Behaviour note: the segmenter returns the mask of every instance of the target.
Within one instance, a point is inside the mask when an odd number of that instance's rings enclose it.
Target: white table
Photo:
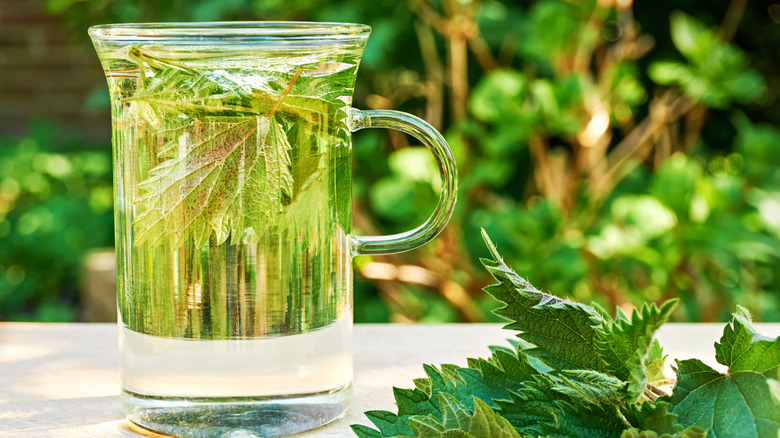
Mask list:
[[[0,323],[0,438],[68,437],[163,437],[133,425],[123,418],[119,402],[117,336],[117,326],[113,324],[54,324]],[[496,324],[408,325],[379,324],[372,325],[355,325],[354,345],[355,355],[354,403],[344,419],[298,437],[303,438],[329,438],[354,436],[348,425],[357,423],[370,424],[362,412],[377,409],[395,411],[391,387],[413,387],[412,379],[424,376],[421,364],[452,363],[465,366],[467,357],[485,357],[489,355],[488,345],[509,345],[505,340],[513,335]],[[657,335],[670,358],[697,357],[715,366],[713,343],[721,336],[723,324],[666,324]],[[780,336],[780,324],[758,324],[760,331],[767,336]]]

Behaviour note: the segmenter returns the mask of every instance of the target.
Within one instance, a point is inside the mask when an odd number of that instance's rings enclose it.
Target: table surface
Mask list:
[[[33,437],[163,437],[133,425],[123,418],[120,408],[118,378],[117,326],[113,324],[56,324],[0,323],[0,437],[28,438]],[[354,329],[355,379],[353,404],[345,418],[316,430],[296,436],[300,438],[329,438],[353,436],[349,424],[370,424],[362,413],[368,410],[395,410],[391,387],[413,387],[412,379],[424,376],[421,364],[453,363],[465,367],[466,357],[485,357],[489,355],[488,345],[508,345],[506,340],[514,335],[495,324],[403,325],[395,324],[358,325]],[[723,324],[667,324],[659,330],[658,337],[670,359],[696,357],[722,370],[715,361],[713,345],[722,332]],[[780,336],[780,324],[757,324],[758,329],[767,336]]]

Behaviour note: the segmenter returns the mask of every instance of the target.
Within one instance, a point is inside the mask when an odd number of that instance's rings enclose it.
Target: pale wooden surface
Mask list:
[[[122,418],[119,401],[117,339],[117,327],[113,324],[49,324],[0,323],[0,438],[57,437],[162,437],[131,425]],[[495,324],[455,325],[356,325],[354,338],[355,354],[354,402],[346,418],[309,433],[298,435],[299,438],[329,438],[354,436],[348,426],[355,423],[369,424],[361,412],[374,409],[394,410],[391,387],[411,387],[413,378],[424,376],[421,363],[453,363],[465,366],[465,357],[483,357],[489,355],[487,345],[508,345],[505,340],[512,335]],[[698,357],[715,366],[713,344],[720,336],[723,324],[668,324],[659,331],[659,338],[671,358]],[[780,336],[780,324],[759,324],[760,331],[769,336]]]

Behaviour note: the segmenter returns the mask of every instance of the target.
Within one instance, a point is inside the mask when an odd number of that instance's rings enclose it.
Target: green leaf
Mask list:
[[[642,431],[651,431],[663,434],[672,434],[682,429],[682,426],[676,425],[675,422],[677,416],[667,411],[670,404],[666,401],[659,401],[655,403],[643,403],[639,406],[635,405],[631,405],[628,409],[623,409],[623,415],[632,426]]]
[[[381,438],[383,435],[379,432],[364,425],[355,424],[350,426],[351,428],[359,438]]]
[[[673,433],[665,433],[659,434],[658,432],[650,430],[640,430],[636,428],[626,429],[620,436],[620,438],[706,438],[708,435],[706,431],[697,427],[693,426]]]
[[[684,55],[695,62],[702,62],[715,42],[718,37],[702,23],[689,15],[675,10],[671,15],[670,19],[671,23],[671,34],[672,40],[676,48]]]
[[[776,379],[780,369],[778,350],[780,339],[773,339],[761,336],[753,327],[746,309],[739,308],[731,322],[725,328],[720,342],[716,344],[716,360],[730,368],[728,374],[722,375],[697,359],[678,361],[678,379],[670,399],[671,412],[678,416],[678,422],[683,425],[694,425],[710,430],[711,438],[742,437],[747,438],[777,436],[780,431],[780,402],[773,395],[772,379]]]
[[[551,389],[567,396],[583,405],[594,405],[600,408],[602,404],[620,405],[624,398],[624,387],[625,383],[619,379],[593,370],[565,370],[556,376],[559,380],[551,386]]]
[[[603,409],[582,407],[564,415],[558,414],[557,417],[558,427],[552,427],[542,424],[542,430],[545,436],[556,438],[578,438],[582,437],[595,438],[612,438],[617,436],[624,430],[626,426],[620,418],[615,407],[608,407]]]
[[[442,408],[442,420],[432,416],[412,418],[412,427],[417,438],[483,438],[487,437],[496,438],[520,438],[521,436],[508,421],[500,416],[489,406],[477,398],[473,399],[474,407],[473,413],[453,396],[442,392],[439,396],[439,404]]]
[[[672,413],[676,414],[678,423],[709,429],[711,438],[752,438],[775,437],[780,431],[780,404],[772,399],[766,377],[756,372],[740,372],[724,375],[719,373],[697,359],[677,361],[677,381],[670,401]]]
[[[544,376],[527,383],[523,389],[512,393],[510,400],[497,400],[500,415],[507,419],[521,434],[533,436],[570,437],[615,437],[626,427],[614,406],[599,403],[601,407],[594,405],[584,405],[585,398],[575,393],[576,400],[563,393],[558,391],[556,378]]]
[[[568,407],[566,398],[552,390],[552,382],[548,379],[541,379],[526,383],[522,389],[511,393],[509,400],[496,400],[499,410],[502,417],[507,419],[518,431],[535,436],[543,434],[542,429],[543,424],[553,427],[558,423],[559,413]]]
[[[671,35],[676,48],[689,60],[689,66],[674,62],[657,62],[652,64],[647,72],[655,82],[664,85],[678,85],[686,96],[705,105],[724,109],[730,102],[751,102],[765,92],[765,81],[759,72],[749,67],[747,55],[738,47],[721,40],[715,29],[707,28],[704,24],[692,17],[680,12],[674,12],[671,17]]]
[[[768,377],[775,376],[780,370],[780,337],[771,338],[760,335],[753,326],[748,311],[740,305],[733,319],[725,328],[719,343],[715,344],[717,361],[723,365],[729,367],[729,373],[748,371],[756,372]]]
[[[649,384],[657,387],[666,383],[667,379],[665,375],[665,366],[667,356],[663,354],[663,350],[657,339],[654,339],[649,349],[645,362],[646,377]]]
[[[497,400],[510,398],[513,391],[518,391],[524,388],[524,382],[530,382],[539,372],[529,362],[525,354],[518,349],[512,350],[507,348],[493,347],[493,355],[488,359],[471,359],[469,368],[463,368],[452,365],[443,365],[438,369],[430,365],[423,365],[427,378],[415,380],[416,389],[406,389],[394,388],[394,394],[398,409],[398,415],[384,411],[370,411],[365,414],[385,437],[397,437],[413,435],[411,419],[417,416],[431,416],[437,419],[442,419],[439,394],[447,394],[455,398],[469,410],[475,410],[474,400],[479,399],[492,408],[498,408]]]
[[[679,62],[667,61],[659,61],[651,64],[648,69],[648,74],[653,81],[662,85],[671,85],[683,83],[690,81],[693,77],[693,74],[687,66]]]
[[[484,121],[496,121],[519,113],[528,88],[527,79],[521,74],[513,70],[497,70],[486,75],[473,90],[469,103],[469,107],[474,116]]]
[[[127,52],[140,68],[139,86],[133,95],[123,99],[138,122],[138,129],[149,129],[155,159],[146,179],[139,183],[140,194],[135,203],[135,244],[147,243],[154,245],[166,239],[176,244],[188,238],[203,246],[213,234],[218,245],[230,237],[233,242],[245,235],[260,236],[268,226],[275,225],[283,214],[289,219],[305,219],[297,201],[312,201],[308,188],[328,174],[331,191],[315,195],[336,208],[336,220],[347,233],[351,228],[351,152],[344,121],[346,104],[338,97],[353,85],[355,68],[351,67],[326,76],[321,75],[314,64],[303,76],[303,66],[292,75],[270,68],[264,81],[242,82],[239,72],[198,70],[132,46]],[[323,162],[326,151],[332,162]],[[304,223],[287,219],[286,223]]]
[[[686,428],[676,422],[677,416],[667,411],[669,405],[667,401],[660,400],[655,403],[642,403],[641,406],[632,405],[628,411],[624,410],[623,413],[628,422],[634,426],[623,433],[620,438],[651,438],[655,437],[666,438],[705,438],[707,434],[706,430],[700,428],[695,426],[690,426]]]
[[[632,402],[637,401],[644,391],[648,383],[646,363],[653,340],[654,333],[667,319],[677,304],[677,300],[669,300],[659,308],[654,305],[643,305],[641,310],[633,309],[630,321],[625,317],[619,317],[614,321],[604,320],[603,330],[598,332],[597,341],[601,358],[605,362],[610,373],[620,379],[628,382],[628,393],[631,398]]]
[[[292,196],[292,181],[289,153],[291,147],[280,125],[266,117],[258,116],[251,118],[221,118],[200,126],[178,129],[179,137],[187,136],[186,152],[166,160],[149,172],[149,177],[139,185],[142,194],[135,203],[139,211],[134,224],[136,245],[148,241],[154,245],[166,237],[177,243],[189,234],[199,245],[204,245],[213,229],[218,243],[224,242],[231,234],[240,236],[246,226],[251,226],[257,234],[262,234],[266,219],[281,212],[283,196]],[[248,216],[249,223],[245,223],[244,210],[257,217]],[[168,155],[173,145],[169,145],[160,155]]]
[[[560,299],[540,292],[508,268],[483,229],[483,235],[493,258],[482,260],[487,269],[500,282],[485,289],[505,304],[497,313],[512,320],[508,328],[523,331],[514,343],[515,350],[493,347],[489,359],[468,359],[466,368],[443,364],[439,369],[425,364],[426,379],[416,379],[414,390],[394,390],[399,414],[373,411],[366,414],[380,432],[359,427],[354,430],[362,437],[478,437],[509,436],[564,438],[597,437],[660,438],[758,438],[777,436],[780,431],[780,359],[777,339],[762,337],[753,329],[748,313],[741,307],[716,347],[717,359],[731,368],[728,375],[722,375],[696,359],[677,362],[678,376],[673,395],[657,398],[659,390],[649,385],[666,382],[663,373],[664,353],[652,334],[668,317],[677,302],[672,300],[660,306],[644,305],[628,317],[620,311],[613,322],[600,307],[590,307]]]
[[[780,380],[774,379],[768,379],[767,382],[769,386],[772,397],[776,403],[780,403]],[[780,378],[780,372],[778,372],[778,378]]]
[[[486,292],[506,304],[494,312],[512,321],[503,328],[520,331],[518,337],[539,347],[526,352],[538,357],[557,369],[587,369],[604,372],[607,368],[599,354],[597,343],[597,333],[604,322],[603,316],[589,306],[565,300],[539,291],[509,268],[503,261],[492,242],[483,229],[482,234],[494,259],[481,259],[485,267],[498,282],[485,288]]]

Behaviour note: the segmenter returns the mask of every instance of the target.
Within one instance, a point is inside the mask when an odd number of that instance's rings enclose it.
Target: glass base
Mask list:
[[[154,397],[123,391],[122,397],[125,414],[130,421],[146,429],[176,437],[199,438],[251,438],[287,436],[319,427],[344,416],[349,406],[351,395],[351,385],[347,387],[327,392],[277,397],[197,398]]]

